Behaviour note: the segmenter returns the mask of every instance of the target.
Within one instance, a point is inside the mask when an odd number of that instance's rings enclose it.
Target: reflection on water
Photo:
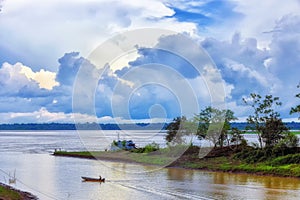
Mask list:
[[[240,174],[222,173],[218,172],[220,173],[214,173],[214,183],[217,184],[233,184],[237,182],[250,184],[248,183],[250,183],[254,185],[263,187],[267,188],[280,189],[298,189],[300,188],[300,184],[299,179],[295,178],[283,178],[279,177],[261,176],[249,176],[249,174]]]
[[[172,168],[158,170],[150,172],[153,167],[149,166],[136,165],[127,163],[107,162],[102,162],[94,160],[60,157],[55,157],[48,154],[50,147],[57,146],[67,149],[81,149],[80,142],[73,138],[67,143],[68,134],[62,133],[63,137],[56,132],[46,134],[47,136],[40,134],[35,134],[34,139],[25,134],[18,134],[15,140],[12,135],[0,135],[0,141],[2,145],[0,147],[1,167],[0,181],[4,182],[8,180],[7,173],[16,170],[17,183],[14,186],[20,189],[32,192],[38,196],[43,200],[62,199],[70,199],[74,200],[89,199],[95,200],[100,199],[180,199],[260,199],[300,199],[300,179],[263,176],[259,176],[244,174],[234,174],[214,172],[207,172],[192,170],[187,170]],[[104,177],[108,180],[104,184],[84,182],[81,181],[81,176],[97,177],[100,175]],[[18,150],[11,149],[18,146]],[[129,173],[135,171],[140,173]]]
[[[148,171],[149,166],[134,165],[126,163],[106,162],[104,167],[103,163],[95,160],[89,160],[72,158],[56,157],[45,154],[5,154],[1,153],[1,169],[5,171],[9,171],[13,169],[17,169],[17,182],[15,186],[18,188],[29,191],[37,195],[42,199],[130,199],[235,199],[300,199],[300,179],[261,176],[257,176],[244,174],[233,174],[214,172],[205,172],[193,170],[187,170],[171,168],[145,173],[141,172]],[[81,176],[87,176],[96,177],[100,174],[108,180],[104,184],[84,182],[81,181]],[[128,168],[134,168],[142,173],[128,173]],[[117,171],[113,168],[119,169],[123,167],[125,171]],[[0,175],[0,180],[3,181]]]
[[[167,171],[168,179],[173,180],[180,180],[178,181],[190,180],[188,181],[192,180],[194,173],[195,170],[178,170],[175,168],[169,168],[165,171]]]
[[[172,180],[179,180],[184,181],[184,186],[187,191],[192,190],[198,191],[195,193],[201,194],[207,198],[220,199],[300,199],[300,180],[296,178],[270,177],[272,176],[261,176],[245,174],[235,174],[219,172],[204,172],[192,170],[171,169],[167,169],[168,174],[168,178]]]

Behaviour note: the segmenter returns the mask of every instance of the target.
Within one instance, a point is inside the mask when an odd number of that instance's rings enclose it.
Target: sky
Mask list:
[[[250,93],[269,94],[280,97],[283,106],[277,108],[285,121],[298,121],[299,114],[289,115],[290,108],[300,104],[300,100],[294,97],[300,90],[297,86],[300,81],[300,0],[245,1],[241,0],[199,0],[195,1],[181,0],[137,0],[119,1],[97,0],[43,0],[0,0],[0,123],[41,123],[62,122],[71,123],[78,122],[121,123],[144,122],[164,122],[181,115],[192,117],[207,106],[215,105],[214,98],[222,98],[225,107],[232,110],[241,122],[252,112],[251,107],[245,105],[242,99],[249,97]],[[134,36],[130,42],[132,51],[124,52],[113,51],[113,46],[105,45],[107,41],[123,42],[122,38],[127,31],[129,37]],[[172,31],[173,35],[157,35],[135,31],[149,29],[156,30],[162,29]],[[198,59],[202,62],[200,69],[189,61]],[[98,66],[95,57],[103,60],[102,66]],[[194,43],[187,42],[183,37],[187,38]],[[151,40],[152,46],[146,46]]]

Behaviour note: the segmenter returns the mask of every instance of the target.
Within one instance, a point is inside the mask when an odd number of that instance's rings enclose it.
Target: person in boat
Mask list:
[[[99,177],[99,180],[102,180],[101,174]]]

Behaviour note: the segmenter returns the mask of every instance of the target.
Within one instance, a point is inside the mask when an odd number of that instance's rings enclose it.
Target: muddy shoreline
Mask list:
[[[0,186],[4,187],[6,189],[16,192],[20,195],[21,199],[19,200],[38,200],[38,198],[34,195],[28,192],[22,191],[12,187],[12,186],[7,185],[2,183],[0,183]],[[10,198],[5,197],[1,197],[0,195],[0,200],[10,200]]]

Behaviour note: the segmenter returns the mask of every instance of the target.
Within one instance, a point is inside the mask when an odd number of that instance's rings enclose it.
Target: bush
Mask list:
[[[131,150],[131,152],[138,153],[148,153],[159,150],[159,145],[157,143],[153,142],[151,144],[147,144],[145,147],[141,148],[139,148]]]
[[[152,143],[145,146],[144,148],[144,150],[145,148],[144,153],[147,153],[159,150],[159,145],[157,143],[153,142]]]
[[[248,148],[234,155],[234,159],[239,159],[245,161],[247,163],[254,163],[264,161],[268,159],[268,158],[267,154],[265,150],[259,149]]]
[[[295,164],[300,164],[300,154],[288,154],[290,155],[283,156],[276,158],[270,162],[270,165],[276,166],[277,165]]]

